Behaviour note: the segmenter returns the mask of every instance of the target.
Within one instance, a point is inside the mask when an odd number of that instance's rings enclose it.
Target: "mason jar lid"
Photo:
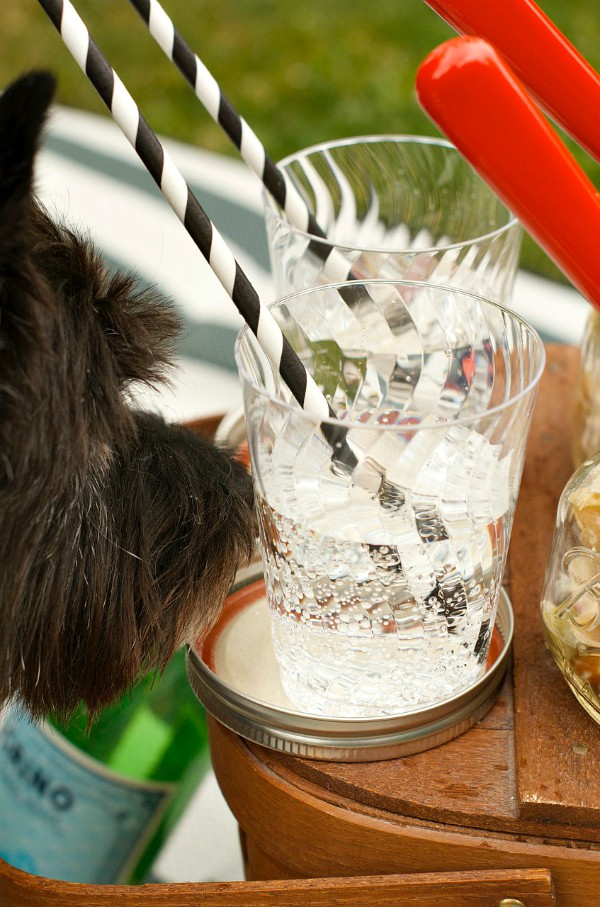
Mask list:
[[[271,636],[270,617],[261,567],[254,564],[239,573],[217,624],[209,634],[187,649],[188,678],[195,693],[208,712],[223,725],[244,738],[271,749],[310,759],[344,762],[377,761],[415,754],[447,742],[465,732],[488,712],[498,695],[508,667],[513,631],[513,611],[506,591],[501,592],[487,666],[484,675],[464,691],[438,704],[396,715],[373,718],[332,718],[300,712],[291,703],[282,689]]]

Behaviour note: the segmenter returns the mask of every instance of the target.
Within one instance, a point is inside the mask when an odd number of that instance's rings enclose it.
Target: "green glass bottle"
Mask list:
[[[64,880],[97,883],[142,882],[210,763],[205,715],[188,682],[185,667],[185,651],[178,652],[160,676],[149,675],[115,706],[105,709],[89,731],[85,712],[64,727],[53,721],[37,724],[13,709],[0,726],[0,857],[26,871]]]

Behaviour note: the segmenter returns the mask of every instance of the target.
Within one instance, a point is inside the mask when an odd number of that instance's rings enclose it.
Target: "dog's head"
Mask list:
[[[35,155],[55,84],[48,74],[37,73],[18,80],[0,98],[0,596],[0,705],[14,698],[36,715],[71,713],[82,701],[92,714],[130,687],[143,671],[162,668],[179,646],[212,625],[238,566],[250,558],[254,541],[250,479],[231,455],[179,426],[129,408],[125,395],[132,382],[159,383],[168,374],[180,325],[172,306],[156,293],[139,289],[131,275],[111,274],[90,241],[51,219],[36,200],[32,188]]]

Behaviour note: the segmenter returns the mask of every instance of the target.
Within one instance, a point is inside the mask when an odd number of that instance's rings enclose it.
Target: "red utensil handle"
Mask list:
[[[600,308],[600,194],[577,164],[499,53],[482,38],[460,37],[442,44],[425,59],[417,73],[417,95],[422,107],[499,196],[575,285],[596,307]]]
[[[552,22],[532,0],[426,0],[429,6],[461,34],[478,36],[487,40],[497,48],[546,112],[591,155],[600,161],[600,76]]]

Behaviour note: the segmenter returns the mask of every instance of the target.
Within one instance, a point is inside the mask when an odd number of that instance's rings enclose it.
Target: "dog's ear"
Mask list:
[[[137,412],[137,438],[104,469],[94,471],[83,485],[77,476],[44,525],[37,566],[30,573],[15,608],[12,599],[4,605],[13,611],[6,633],[11,642],[4,675],[0,669],[0,693],[10,684],[10,691],[34,716],[43,717],[52,712],[66,719],[84,702],[91,717],[123,695],[145,671],[162,670],[177,648],[196,639],[214,624],[238,567],[250,561],[256,537],[251,476],[233,456],[182,426],[168,425],[160,416]]]
[[[12,83],[0,97],[0,190],[0,239],[3,244],[12,240],[18,219],[31,194],[34,161],[46,115],[54,94],[55,82],[53,76],[45,72],[32,72]]]

